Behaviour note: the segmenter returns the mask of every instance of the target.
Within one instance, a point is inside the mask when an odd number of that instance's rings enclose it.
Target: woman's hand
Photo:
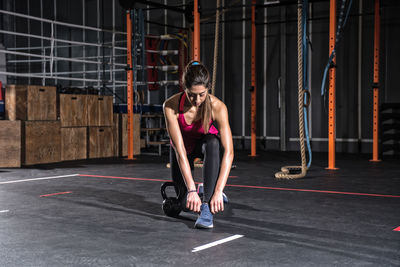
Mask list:
[[[200,212],[200,207],[202,203],[201,199],[200,198],[197,193],[198,192],[189,192],[187,195],[187,201],[186,208],[194,212]]]
[[[211,211],[214,215],[216,213],[224,210],[223,196],[222,192],[214,192],[214,193],[211,199],[210,204]]]

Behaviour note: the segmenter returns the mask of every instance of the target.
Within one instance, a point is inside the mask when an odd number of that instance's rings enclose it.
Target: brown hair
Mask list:
[[[195,61],[191,61],[186,67],[182,78],[183,88],[189,89],[193,86],[198,85],[202,85],[206,88],[209,89],[211,85],[210,75],[207,69],[201,62]],[[203,104],[202,114],[201,115],[203,128],[205,133],[208,133],[210,127],[210,123],[212,115],[212,110],[211,99],[209,93],[208,93],[206,98]]]

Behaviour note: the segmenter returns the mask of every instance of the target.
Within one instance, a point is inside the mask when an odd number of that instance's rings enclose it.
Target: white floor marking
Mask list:
[[[0,182],[0,186],[2,184],[7,184],[23,182],[32,181],[40,180],[55,179],[67,177],[79,176],[79,174],[73,174],[69,175],[55,176],[49,177],[35,178],[19,180],[9,181],[4,182]]]
[[[0,210],[0,213],[4,213],[9,212],[9,210]]]
[[[197,252],[211,247],[219,245],[223,243],[227,242],[243,237],[243,235],[233,235],[233,236],[219,240],[214,242],[197,247],[196,247],[191,251],[193,252]]]

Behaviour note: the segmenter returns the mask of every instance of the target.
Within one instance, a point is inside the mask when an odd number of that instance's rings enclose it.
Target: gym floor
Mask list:
[[[14,169],[0,169],[0,247],[1,251],[0,266],[222,266],[400,266],[400,176],[398,160],[386,160],[379,163],[370,163],[367,156],[353,155],[337,155],[337,171],[328,171],[323,168],[327,165],[326,154],[315,153],[312,167],[305,178],[296,180],[279,180],[274,178],[274,174],[282,165],[299,164],[300,158],[299,153],[260,152],[256,158],[249,158],[246,151],[237,151],[235,157],[236,168],[232,169],[225,192],[230,200],[223,213],[214,216],[214,230],[194,230],[195,214],[182,212],[179,218],[166,217],[161,208],[160,185],[171,178],[167,167],[168,157],[140,156],[135,162],[121,159],[108,159],[67,162]],[[201,169],[195,169],[194,174],[196,181],[201,182]]]

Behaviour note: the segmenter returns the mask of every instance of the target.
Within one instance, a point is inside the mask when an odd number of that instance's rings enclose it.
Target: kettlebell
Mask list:
[[[182,210],[181,204],[177,197],[168,197],[165,191],[166,187],[172,186],[175,188],[175,192],[177,192],[178,197],[179,195],[179,189],[175,183],[173,182],[166,182],[162,184],[161,189],[161,195],[163,199],[163,201],[162,208],[165,214],[166,215],[170,217],[177,217]]]

